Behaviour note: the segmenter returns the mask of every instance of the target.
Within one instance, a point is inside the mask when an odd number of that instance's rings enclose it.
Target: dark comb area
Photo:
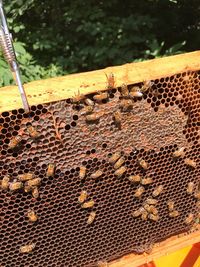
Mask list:
[[[121,88],[109,88],[107,96],[95,100],[95,94],[86,96],[91,103],[87,105],[84,96],[76,96],[75,100],[70,99],[31,107],[31,114],[26,114],[22,109],[4,112],[0,116],[0,178],[1,182],[0,199],[1,248],[0,267],[43,267],[72,267],[97,266],[98,261],[110,261],[131,252],[139,253],[150,252],[154,244],[176,234],[190,231],[199,214],[200,169],[200,73],[189,71],[152,81],[145,91],[143,83],[128,86],[128,95],[123,95]],[[21,181],[20,188],[12,189],[22,175],[30,173],[41,181],[39,185],[28,190],[29,181]],[[87,196],[83,203],[93,200],[95,204],[88,208],[84,208],[78,199],[82,191],[87,191]],[[157,204],[153,205],[154,213],[144,209],[145,201],[150,198],[157,199]],[[122,160],[117,166],[111,163],[111,157],[118,151]],[[38,218],[34,223],[29,220],[27,214],[30,210],[34,211]],[[29,253],[21,253],[21,247],[34,245]],[[141,180],[137,182],[130,181],[130,176],[138,176]],[[133,212],[140,210],[147,215],[133,216]],[[88,224],[88,219],[92,211],[96,217]],[[53,163],[56,169],[51,172],[48,165]],[[9,177],[7,184],[3,189],[4,177]],[[33,188],[39,189],[39,196],[34,195]],[[150,184],[144,184],[144,178],[150,178]],[[99,170],[99,177],[90,176]],[[174,206],[170,211],[169,204],[170,200]],[[132,91],[136,96],[129,96]],[[80,169],[83,176],[80,179]],[[139,196],[134,195],[138,192]]]

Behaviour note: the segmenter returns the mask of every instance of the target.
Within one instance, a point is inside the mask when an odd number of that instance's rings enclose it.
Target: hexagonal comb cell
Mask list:
[[[13,266],[54,266],[97,266],[98,262],[109,261],[132,251],[136,253],[150,252],[155,243],[177,233],[188,231],[192,226],[199,212],[197,205],[199,197],[200,157],[199,129],[200,123],[200,72],[186,72],[148,82],[115,88],[109,88],[108,92],[96,95],[82,96],[73,100],[65,100],[31,107],[31,112],[27,116],[22,109],[4,112],[0,116],[0,154],[0,168],[1,190],[0,194],[1,222],[1,251],[0,265],[8,267]],[[30,210],[35,217],[30,220]]]

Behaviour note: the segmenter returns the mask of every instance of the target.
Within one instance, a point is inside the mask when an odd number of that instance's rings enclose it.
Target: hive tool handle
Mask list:
[[[4,11],[3,4],[2,0],[0,0],[0,46],[2,50],[5,59],[9,65],[13,75],[13,77],[18,87],[22,101],[25,112],[29,112],[30,109],[29,106],[25,91],[20,77],[20,70],[17,61],[15,51],[13,46],[12,37],[8,29],[6,17]]]

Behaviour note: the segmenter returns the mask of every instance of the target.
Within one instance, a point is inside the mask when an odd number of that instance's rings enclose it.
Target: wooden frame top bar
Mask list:
[[[137,63],[131,63],[120,66],[112,67],[94,71],[53,78],[31,82],[25,85],[25,88],[28,99],[30,105],[35,105],[70,98],[79,92],[85,94],[92,93],[106,89],[105,88],[107,83],[106,74],[113,73],[115,77],[115,84],[118,88],[122,83],[131,84],[168,76],[189,70],[196,70],[200,69],[200,51],[196,51],[189,53],[156,59]],[[0,88],[0,112],[7,111],[14,109],[22,108],[22,103],[17,86],[9,86]]]

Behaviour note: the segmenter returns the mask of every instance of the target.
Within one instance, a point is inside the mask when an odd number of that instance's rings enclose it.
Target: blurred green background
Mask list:
[[[195,50],[199,49],[200,39],[200,0],[113,0],[101,1],[89,0],[85,1],[81,0],[75,0],[71,1],[63,0],[7,0],[5,3],[5,8],[8,20],[9,28],[13,35],[18,59],[20,64],[23,82],[77,72],[87,71],[130,62],[138,61]],[[13,81],[10,71],[0,51],[0,86],[11,84]]]

